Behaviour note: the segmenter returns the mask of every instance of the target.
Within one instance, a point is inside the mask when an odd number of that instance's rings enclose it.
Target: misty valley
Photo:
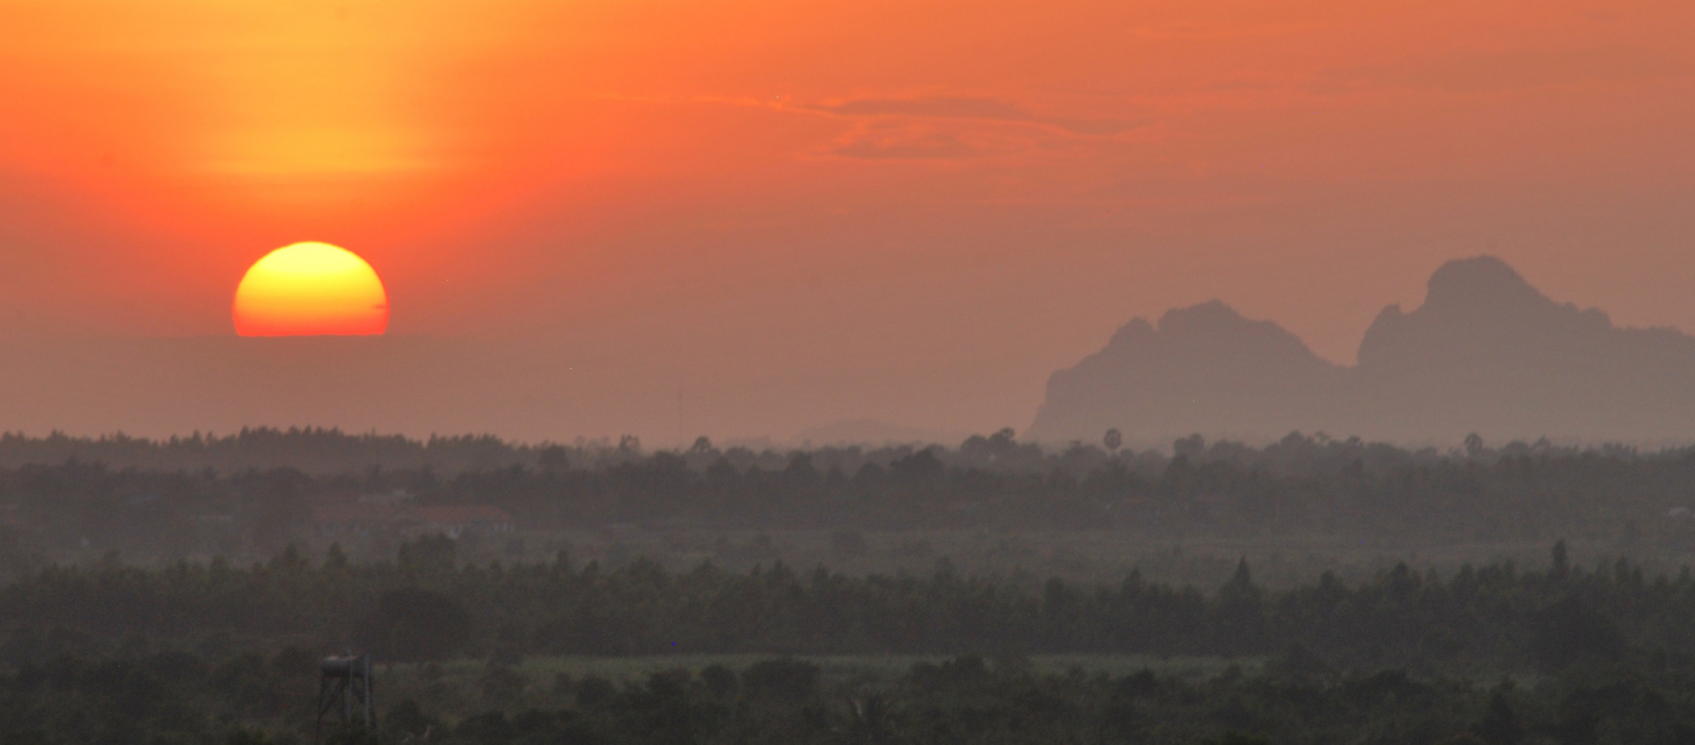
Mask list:
[[[0,436],[0,725],[5,742],[361,742],[831,742],[1512,743],[1689,742],[1695,727],[1695,577],[1695,452],[1468,440],[1452,450],[1415,449],[1296,433],[1262,447],[1188,436],[1163,449],[1125,449],[1118,435],[1046,449],[1005,430],[947,446],[720,448],[703,437],[688,449],[647,451],[636,438],[529,446],[483,437],[412,439],[324,430],[258,430],[166,440]],[[349,649],[373,655],[377,728],[316,729],[317,660]]]

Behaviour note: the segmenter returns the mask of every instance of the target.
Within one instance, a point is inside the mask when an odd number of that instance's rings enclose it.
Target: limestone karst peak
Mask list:
[[[1432,274],[1427,283],[1427,294],[1423,308],[1435,312],[1450,311],[1485,312],[1511,306],[1538,305],[1553,305],[1552,301],[1531,285],[1514,269],[1499,258],[1485,255],[1446,262]]]
[[[1695,387],[1688,383],[1688,371],[1695,368],[1695,339],[1671,329],[1640,330],[1615,327],[1603,312],[1551,300],[1498,257],[1479,256],[1446,262],[1430,276],[1423,304],[1407,313],[1393,304],[1379,314],[1362,339],[1356,367],[1340,367],[1318,357],[1293,334],[1269,320],[1249,320],[1218,300],[1168,311],[1155,326],[1139,320],[1123,327],[1103,351],[1053,375],[1030,433],[1036,439],[1088,438],[1111,427],[1144,438],[1191,434],[1276,438],[1292,430],[1323,431],[1402,439],[1457,438],[1475,430],[1491,436],[1695,440]]]

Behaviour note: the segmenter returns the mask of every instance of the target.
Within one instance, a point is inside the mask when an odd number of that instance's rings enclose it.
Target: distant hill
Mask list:
[[[1167,312],[1156,326],[1138,318],[1121,328],[1101,351],[1050,377],[1045,399],[1026,437],[1040,440],[1097,439],[1110,426],[1139,439],[1195,434],[1264,439],[1299,430],[1390,439],[1456,441],[1473,430],[1491,438],[1695,441],[1695,339],[1672,329],[1617,328],[1603,312],[1551,301],[1498,258],[1486,256],[1448,262],[1431,275],[1425,304],[1410,313],[1392,305],[1380,313],[1364,337],[1355,367],[1336,366],[1314,355],[1298,338],[1269,321],[1249,321],[1218,301]]]
[[[1118,329],[1105,348],[1071,368],[1054,373],[1048,384],[1046,399],[1026,437],[1042,440],[1077,438],[1095,441],[1111,426],[1133,436],[1154,437],[1192,432],[1244,435],[1319,427],[1334,420],[1336,391],[1347,383],[1348,371],[1317,356],[1296,337],[1270,321],[1249,321],[1218,301],[1166,312],[1156,326],[1138,318]]]

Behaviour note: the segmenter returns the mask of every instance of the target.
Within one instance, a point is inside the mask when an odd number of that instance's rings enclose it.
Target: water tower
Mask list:
[[[357,723],[368,729],[376,729],[376,717],[373,692],[371,659],[369,655],[326,656],[320,663],[321,674],[316,723],[316,736],[321,743],[325,735],[326,719],[330,720],[332,728]]]

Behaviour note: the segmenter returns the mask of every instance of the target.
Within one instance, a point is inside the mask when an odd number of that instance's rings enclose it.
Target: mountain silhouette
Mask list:
[[[1362,340],[1356,367],[1335,366],[1314,355],[1298,338],[1269,321],[1249,321],[1217,301],[1166,313],[1156,328],[1140,318],[1121,328],[1101,351],[1050,377],[1045,400],[1027,436],[1038,440],[1096,439],[1110,426],[1146,440],[1192,433],[1262,439],[1298,430],[1402,440],[1456,440],[1473,431],[1495,438],[1655,441],[1695,440],[1695,339],[1672,329],[1617,328],[1603,312],[1549,299],[1498,258],[1484,256],[1447,262],[1430,277],[1425,304],[1410,313],[1392,305],[1379,314]]]
[[[1140,317],[1120,328],[1102,350],[1069,369],[1054,373],[1048,384],[1046,399],[1028,436],[1039,439],[1098,438],[1108,427],[1117,427],[1132,435],[1159,436],[1197,431],[1219,434],[1246,434],[1318,426],[1329,412],[1316,407],[1337,397],[1339,387],[1346,385],[1347,370],[1318,357],[1296,336],[1269,321],[1249,321],[1221,302],[1214,301],[1165,313],[1156,327]]]

